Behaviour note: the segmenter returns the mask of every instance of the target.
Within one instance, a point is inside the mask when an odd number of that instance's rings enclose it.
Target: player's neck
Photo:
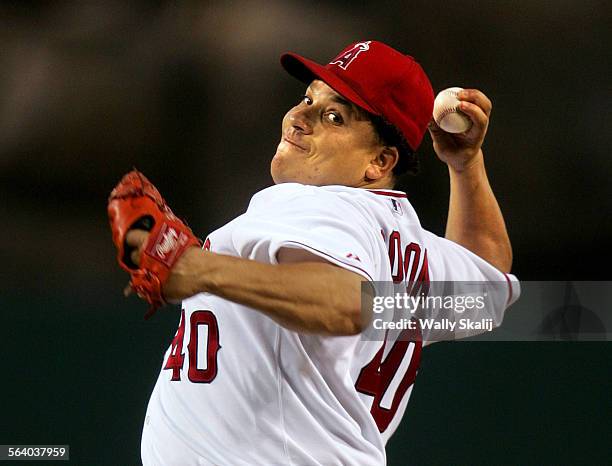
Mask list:
[[[392,177],[386,177],[376,180],[365,179],[358,185],[353,187],[365,189],[383,189],[390,190],[394,189],[394,181]]]

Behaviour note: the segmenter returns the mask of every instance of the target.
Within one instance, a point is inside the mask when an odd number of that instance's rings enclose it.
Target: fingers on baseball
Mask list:
[[[465,89],[458,94],[458,99],[465,102],[469,102],[481,108],[486,115],[489,116],[492,110],[492,103],[488,97],[483,93],[476,89]]]
[[[472,121],[475,126],[482,129],[486,128],[488,124],[488,117],[480,106],[463,100],[460,104],[460,110],[466,114]]]

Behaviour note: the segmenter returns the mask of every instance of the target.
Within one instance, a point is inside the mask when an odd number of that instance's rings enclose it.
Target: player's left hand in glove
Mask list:
[[[114,242],[118,252],[117,259],[120,266],[131,275],[129,287],[150,304],[145,320],[151,317],[159,307],[166,303],[162,290],[170,275],[172,267],[190,246],[200,246],[201,242],[187,225],[175,216],[153,184],[140,171],[134,170],[124,176],[111,193],[108,202],[108,214]],[[134,248],[130,246],[126,240],[129,231],[137,229],[149,231],[148,236],[142,248],[137,251],[139,256],[138,261],[134,260]]]

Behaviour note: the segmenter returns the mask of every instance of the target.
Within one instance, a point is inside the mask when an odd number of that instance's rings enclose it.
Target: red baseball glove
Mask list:
[[[169,276],[172,267],[189,246],[201,245],[201,240],[197,238],[186,224],[175,216],[153,184],[140,171],[134,170],[124,176],[111,193],[108,202],[108,214],[114,243],[118,251],[117,258],[119,265],[131,275],[130,286],[138,295],[150,304],[149,310],[145,315],[145,319],[151,317],[159,307],[166,303],[162,293],[162,288]],[[139,265],[132,262],[130,255],[133,250],[125,243],[128,231],[136,228],[146,230],[150,232],[147,242],[142,250]]]

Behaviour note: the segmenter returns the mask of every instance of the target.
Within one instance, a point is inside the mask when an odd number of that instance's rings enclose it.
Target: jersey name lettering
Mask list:
[[[393,282],[398,283],[406,282],[407,293],[412,296],[416,296],[420,294],[427,294],[429,287],[429,267],[427,257],[427,250],[422,251],[419,244],[412,242],[408,244],[404,249],[402,246],[401,235],[399,231],[394,230],[389,236],[388,247],[389,258]],[[385,234],[381,231],[384,239]]]
[[[396,415],[403,398],[410,395],[420,363],[422,344],[419,329],[415,330],[403,330],[394,342],[388,341],[388,330],[377,354],[360,372],[355,384],[357,391],[373,397],[370,411],[380,433],[385,432]],[[422,254],[420,244],[411,242],[403,249],[400,232],[395,230],[389,235],[388,250],[393,283],[406,283],[406,292],[413,296],[423,293],[427,294],[429,287],[429,271],[426,248]],[[387,345],[392,345],[390,351],[383,357]],[[384,239],[385,234],[381,231]]]

